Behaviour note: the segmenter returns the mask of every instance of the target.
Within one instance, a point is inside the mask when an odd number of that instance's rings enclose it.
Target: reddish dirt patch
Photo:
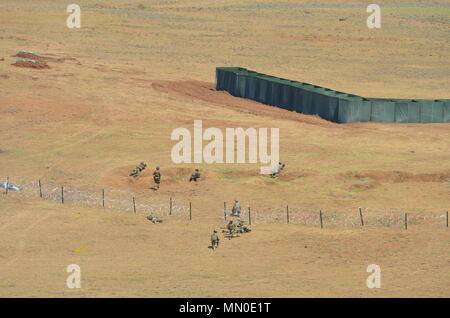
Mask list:
[[[50,69],[50,66],[45,62],[37,61],[39,62],[25,61],[21,61],[19,60],[12,64],[13,66],[26,68],[39,69]]]
[[[354,184],[350,186],[349,185],[349,190],[352,191],[362,191],[369,190],[375,188],[375,185],[371,183],[362,183],[360,184]]]
[[[310,170],[305,170],[303,171],[282,171],[280,175],[277,178],[282,181],[289,181],[294,180],[298,178],[301,178],[314,175],[316,174],[314,171]]]
[[[437,173],[433,173],[415,174],[406,172],[398,171],[362,171],[360,172],[348,172],[343,175],[348,178],[355,178],[360,180],[365,178],[369,178],[375,180],[379,182],[398,183],[405,182],[447,182],[450,178],[450,171],[446,171]]]
[[[13,55],[13,57],[17,57],[25,59],[29,59],[44,62],[63,62],[67,60],[70,61],[76,61],[76,58],[70,57],[64,57],[60,58],[56,57],[52,57],[47,55],[44,56],[42,55],[29,52],[19,52],[15,55]]]
[[[26,59],[30,59],[40,61],[44,61],[46,60],[44,56],[43,56],[28,52],[20,52],[13,56],[14,57],[18,57]]]
[[[317,174],[314,171],[310,170],[305,170],[303,171],[283,171],[277,178],[278,180],[283,181],[291,181],[296,179]],[[229,171],[224,173],[224,175],[234,178],[241,178],[258,177],[262,176],[267,178],[271,178],[270,177],[269,175],[261,175],[259,169],[255,169],[257,170],[245,171]]]
[[[225,175],[232,178],[242,178],[255,177],[260,176],[259,171],[260,170],[254,169],[256,170],[248,171],[230,171],[224,172],[224,176]]]

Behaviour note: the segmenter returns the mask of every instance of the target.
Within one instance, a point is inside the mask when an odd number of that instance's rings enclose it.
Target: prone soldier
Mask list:
[[[138,177],[140,172],[144,170],[147,166],[148,165],[143,162],[142,162],[137,166],[135,166],[137,167],[133,169],[133,171],[128,175],[133,177],[136,178]]]
[[[151,214],[147,216],[147,219],[153,223],[155,224],[158,223],[162,223],[162,220],[158,219],[157,217],[152,214]]]

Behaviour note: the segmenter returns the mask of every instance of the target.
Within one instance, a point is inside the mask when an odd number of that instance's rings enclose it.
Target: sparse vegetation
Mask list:
[[[145,160],[150,171],[157,165],[161,166],[161,189],[149,195],[159,199],[172,196],[193,202],[193,221],[168,219],[154,227],[141,214],[117,213],[99,208],[80,207],[33,199],[20,199],[0,194],[0,296],[63,296],[175,296],[253,297],[342,296],[449,297],[450,278],[442,274],[450,256],[448,229],[417,224],[412,212],[424,208],[435,213],[449,209],[450,155],[450,128],[448,124],[400,125],[377,123],[332,124],[314,116],[303,115],[240,99],[214,90],[215,66],[234,65],[360,95],[405,98],[449,98],[447,53],[449,8],[400,7],[384,9],[381,30],[368,30],[364,25],[367,14],[364,8],[348,6],[348,1],[315,0],[314,4],[346,4],[346,8],[288,8],[310,3],[288,0],[281,5],[268,0],[249,0],[189,1],[131,2],[112,0],[94,8],[95,1],[84,1],[91,12],[82,16],[81,30],[66,30],[60,9],[55,15],[54,0],[26,1],[3,0],[1,5],[15,10],[0,10],[2,29],[0,48],[5,61],[0,64],[0,133],[1,137],[0,178],[22,176],[32,180],[42,178],[67,187],[124,190],[132,190],[139,206],[141,194],[148,195],[153,182],[150,174],[129,181],[128,174],[135,164]],[[204,119],[204,127],[280,127],[280,158],[288,165],[277,180],[259,174],[260,164],[198,164],[203,177],[196,185],[187,181],[196,164],[175,165],[170,158],[172,130],[181,126],[191,129],[194,119]],[[258,224],[257,216],[251,234],[239,240],[224,241],[214,254],[207,248],[210,230],[222,227],[223,202],[236,199],[267,212],[282,223],[287,219],[283,209],[288,203],[298,224]],[[382,219],[379,227],[330,228],[326,221],[341,222],[345,217],[336,212],[360,206],[368,208],[367,223],[373,222],[369,212],[397,208],[395,217]],[[13,53],[28,49],[63,60],[44,71],[14,67]],[[65,289],[65,266],[77,262],[88,268],[82,290]],[[366,265],[379,262],[387,270],[381,291],[366,289]],[[294,214],[295,207],[323,208],[325,229],[300,224],[318,224],[317,214]],[[402,228],[401,210],[411,212],[411,224],[407,231]],[[414,280],[405,278],[414,265]],[[405,0],[400,3],[423,3],[416,0]],[[33,25],[39,11],[39,28]],[[349,17],[344,24],[338,17]],[[77,247],[88,247],[74,254]]]

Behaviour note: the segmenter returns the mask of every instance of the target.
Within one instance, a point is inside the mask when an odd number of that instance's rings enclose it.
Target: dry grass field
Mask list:
[[[449,235],[445,227],[413,227],[408,230],[380,228],[354,229],[321,229],[294,225],[253,225],[253,232],[231,240],[222,238],[218,250],[208,249],[211,226],[220,226],[219,222],[165,220],[163,224],[153,225],[142,216],[91,209],[84,209],[41,201],[1,200],[1,273],[0,296],[5,297],[220,297],[422,297],[449,297],[448,285]],[[81,268],[81,289],[66,288],[66,266],[77,263]],[[382,272],[380,289],[367,289],[366,284],[368,264],[380,264]]]
[[[299,207],[352,212],[360,206],[379,213],[393,209],[414,213],[443,213],[450,209],[450,124],[403,124],[357,123],[341,125],[234,97],[214,90],[215,66],[239,66],[270,74],[370,97],[421,98],[449,98],[450,78],[450,6],[448,1],[381,0],[382,29],[368,29],[366,7],[358,1],[283,1],[223,0],[121,1],[81,0],[81,29],[69,29],[66,25],[66,3],[47,0],[23,1],[2,0],[0,8],[0,178],[16,176],[53,181],[66,186],[132,190],[140,195],[182,198],[193,202],[195,217],[192,222],[171,218],[155,226],[142,216],[0,195],[0,296],[89,297],[204,297],[313,297],[317,296],[346,297],[450,297],[450,233],[444,226],[419,225],[403,228],[319,228],[290,224],[254,224],[252,232],[237,239],[221,241],[221,246],[214,252],[207,248],[211,231],[224,225],[218,220],[224,201],[240,200],[245,207]],[[193,120],[202,119],[204,127],[280,127],[280,157],[288,166],[278,180],[259,175],[260,164],[173,164],[170,154],[174,142],[169,137],[176,127],[193,128]],[[33,69],[11,66],[19,50],[33,51],[48,57],[50,69]],[[72,290],[65,286],[66,266],[73,263],[82,267],[82,289]],[[382,289],[366,288],[367,266],[374,263],[382,267]],[[130,181],[126,175],[141,160],[150,165],[140,180]],[[164,177],[159,192],[151,191],[151,169],[158,164]],[[206,177],[196,185],[185,182],[193,168],[199,167]]]

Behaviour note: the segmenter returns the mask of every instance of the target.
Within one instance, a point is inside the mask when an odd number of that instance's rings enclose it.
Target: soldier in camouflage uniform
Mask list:
[[[235,216],[239,217],[240,216],[241,208],[240,204],[238,200],[235,200],[234,204],[233,204],[231,216]]]
[[[137,167],[137,168],[139,171],[140,172],[144,170],[147,166],[148,165],[143,162],[141,162]]]
[[[214,230],[211,236],[211,246],[213,250],[219,246],[219,240],[220,240],[216,230]]]
[[[158,219],[157,217],[152,214],[151,214],[147,216],[147,219],[153,223],[155,224],[158,223],[162,223],[162,220]]]
[[[227,229],[230,236],[232,236],[234,234],[235,230],[234,230],[235,228],[232,220],[231,219],[227,225]]]
[[[192,174],[189,180],[189,182],[193,181],[196,182],[197,182],[197,181],[201,176],[200,177],[200,173],[199,169],[195,169],[195,170]]]
[[[141,162],[137,167],[133,169],[133,171],[128,175],[133,177],[136,178],[138,177],[140,172],[144,170],[147,166],[148,165],[143,162]]]
[[[230,239],[235,235],[233,234],[243,233],[247,233],[251,231],[251,229],[245,226],[243,221],[237,218],[234,219],[229,221],[228,225],[227,223],[227,228]]]
[[[157,191],[160,187],[161,175],[159,166],[157,166],[155,171],[153,172],[153,176],[155,184],[156,184],[155,188]]]
[[[285,164],[281,162],[280,163],[279,161],[278,166],[271,174],[271,177],[274,178],[278,176],[285,167]]]
[[[240,233],[247,233],[251,231],[252,230],[244,225],[244,221],[243,221],[239,219],[238,222],[237,227],[237,231]]]

